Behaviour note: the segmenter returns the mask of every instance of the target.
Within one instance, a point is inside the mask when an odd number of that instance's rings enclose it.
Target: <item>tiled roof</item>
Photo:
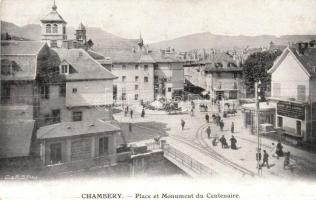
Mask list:
[[[109,49],[104,51],[104,55],[111,58],[113,63],[141,63],[139,62],[153,63],[155,62],[151,57],[144,52],[135,50],[134,52],[131,48],[131,50],[117,50]]]
[[[106,79],[113,79],[118,78],[111,73],[111,72],[106,69],[98,62],[90,56],[87,52],[82,49],[66,49],[58,48],[53,50],[57,53],[60,58],[60,60],[66,60],[75,69],[77,73],[73,73],[65,76],[67,81],[68,80],[82,80],[93,79],[97,80]]]
[[[185,62],[181,60],[177,58],[176,59],[176,55],[172,53],[164,53],[164,54],[159,50],[152,50],[152,52],[150,54],[154,60],[154,61],[158,63],[161,62],[165,63],[172,62]]]
[[[56,124],[51,125],[42,127],[37,131],[37,138],[40,139],[48,139],[55,138],[68,137],[82,135],[92,134],[103,133],[112,132],[116,132],[120,131],[120,128],[114,125],[109,122],[106,122],[99,120],[95,121],[89,121],[67,122],[63,122]]]
[[[42,22],[61,22],[66,23],[66,22],[56,10],[52,10],[52,11],[48,13],[45,17],[40,20]]]
[[[36,75],[37,61],[37,56],[41,49],[45,46],[47,47],[45,43],[32,41],[1,41],[1,64],[8,63],[13,63],[15,66],[14,75],[1,75],[1,80],[35,80]]]
[[[316,77],[316,73],[313,68],[314,67],[316,67],[316,48],[309,48],[304,51],[304,54],[299,54],[296,48],[290,48],[293,53],[312,77]]]
[[[45,44],[44,42],[36,41],[1,41],[1,52],[0,50],[1,55],[37,55],[41,49],[42,49]]]
[[[30,151],[31,140],[35,121],[33,120],[21,120],[23,121],[16,120],[9,122],[1,121],[0,119],[0,125],[1,129],[0,136],[0,158],[20,157],[27,156],[29,155]]]

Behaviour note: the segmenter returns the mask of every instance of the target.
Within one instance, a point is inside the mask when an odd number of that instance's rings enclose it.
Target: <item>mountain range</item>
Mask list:
[[[234,36],[218,35],[207,32],[203,32],[184,36],[169,40],[149,44],[150,48],[163,49],[170,47],[174,48],[178,51],[188,51],[193,49],[212,48],[224,50],[234,48],[239,49],[249,47],[257,47],[268,46],[271,41],[279,45],[286,45],[290,43],[294,43],[300,41],[308,41],[316,39],[316,35],[286,35],[278,37],[271,35],[246,36],[242,35]],[[94,43],[94,49],[101,51],[105,49],[131,49],[137,47],[137,39],[126,39],[107,32],[98,27],[86,27],[87,31],[87,38],[91,39]],[[40,40],[41,28],[39,24],[29,24],[21,27],[9,22],[1,21],[1,33],[8,33],[13,36],[30,39],[31,40]],[[74,39],[75,27],[67,27],[67,31],[68,39]]]

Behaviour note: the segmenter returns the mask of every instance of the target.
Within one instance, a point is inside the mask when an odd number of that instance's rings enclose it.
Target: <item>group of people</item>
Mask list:
[[[134,112],[133,109],[129,109],[129,106],[126,106],[124,110],[124,116],[127,117],[128,113],[130,114],[130,118],[134,118],[133,117]],[[144,118],[145,116],[145,109],[143,108],[141,112],[141,117]]]
[[[283,151],[283,146],[280,141],[279,140],[276,146],[273,142],[272,145],[272,147],[270,152],[272,156],[277,158],[278,160],[280,157],[284,157],[284,161],[283,168],[285,169],[290,166],[290,155],[291,155],[290,151],[289,151],[285,153]],[[270,169],[269,160],[269,155],[267,151],[265,150],[263,150],[263,155],[262,164],[259,165],[260,168],[266,165],[268,169],[269,167]],[[260,164],[261,158],[261,149],[257,149],[256,159]]]

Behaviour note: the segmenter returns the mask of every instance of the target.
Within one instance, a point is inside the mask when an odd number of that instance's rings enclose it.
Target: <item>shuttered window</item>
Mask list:
[[[306,89],[305,85],[298,85],[297,88],[297,100],[301,101],[305,101],[306,99]]]

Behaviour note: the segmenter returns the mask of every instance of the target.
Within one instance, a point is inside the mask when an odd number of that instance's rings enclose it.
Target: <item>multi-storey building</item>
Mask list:
[[[288,139],[296,141],[303,141],[313,143],[315,144],[316,138],[316,58],[316,50],[314,42],[310,43],[299,43],[295,46],[287,47],[274,63],[273,67],[267,72],[271,74],[271,83],[272,93],[269,99],[271,103],[274,103],[276,110],[276,126],[285,130],[285,133]]]

